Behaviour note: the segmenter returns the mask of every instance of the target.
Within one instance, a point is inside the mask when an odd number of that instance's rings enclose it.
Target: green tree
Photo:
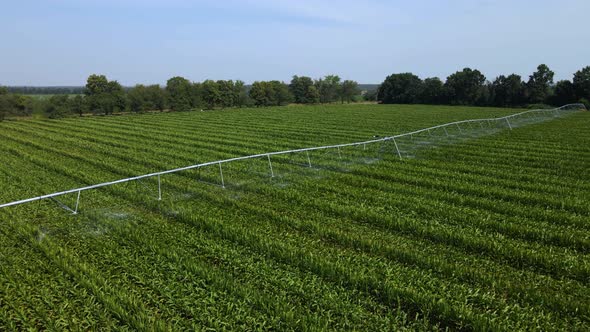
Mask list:
[[[479,96],[475,103],[475,105],[482,106],[489,106],[491,103],[492,98],[491,93],[492,88],[491,87],[491,82],[487,81],[483,84],[483,85]]]
[[[126,108],[126,102],[125,93],[121,85],[116,81],[110,81],[103,75],[97,75],[93,74],[88,77],[85,92],[87,103],[91,111],[95,113],[103,113],[106,115],[121,111]]]
[[[219,84],[218,82],[211,80],[207,80],[201,83],[202,93],[202,97],[205,104],[208,109],[212,109],[221,104],[222,101],[222,97]]]
[[[353,100],[355,96],[359,94],[358,84],[356,81],[350,80],[344,80],[340,85],[338,92],[339,97],[342,103],[346,102],[349,103]]]
[[[8,89],[5,87],[0,86],[0,121],[3,121],[8,111],[9,106],[8,95]]]
[[[259,107],[264,106],[281,106],[290,103],[293,99],[288,87],[285,83],[275,80],[270,82],[260,81],[254,82],[249,92],[250,97],[255,105]]]
[[[107,85],[107,94],[109,102],[110,108],[105,109],[105,114],[110,114],[122,111],[126,109],[126,103],[125,92],[121,84],[116,81],[109,81]]]
[[[491,85],[491,104],[495,106],[505,107],[510,106],[516,106],[524,103],[525,85],[520,76],[515,74],[507,76],[502,75],[497,77]]]
[[[2,97],[6,100],[2,103],[4,103],[5,115],[24,116],[28,116],[32,114],[35,102],[31,97],[18,94],[7,93]]]
[[[31,97],[18,94],[10,93],[10,90],[8,88],[0,86],[0,120],[4,120],[6,116],[12,115],[15,116],[30,116],[40,103],[38,100]]]
[[[66,116],[70,114],[69,101],[69,95],[55,95],[50,97],[48,101],[45,103],[44,112],[49,118],[54,119],[61,118]]]
[[[190,111],[192,104],[192,94],[193,90],[192,85],[190,81],[182,77],[177,76],[171,78],[167,81],[166,90],[168,96],[170,108],[175,111]]]
[[[272,98],[272,90],[269,83],[264,81],[255,81],[252,85],[249,91],[249,95],[253,102],[255,106],[259,107],[266,106],[270,106],[273,101]]]
[[[577,101],[575,89],[573,83],[568,80],[562,80],[557,82],[554,88],[554,93],[549,99],[549,103],[556,106],[560,106],[576,102]]]
[[[88,77],[84,93],[88,96],[93,96],[103,94],[108,91],[108,80],[105,75],[99,75],[93,74]]]
[[[273,105],[279,106],[283,106],[288,104],[293,101],[293,96],[290,91],[288,86],[283,82],[278,81],[274,80],[269,82],[270,88],[272,92],[274,102]]]
[[[167,97],[166,92],[160,85],[154,84],[155,85],[150,85],[146,87],[146,92],[147,98],[150,102],[150,106],[151,106],[153,110],[157,110],[162,111],[166,108],[166,103]]]
[[[144,85],[138,84],[127,92],[128,106],[131,112],[141,112],[145,111],[149,109],[148,99],[146,87]]]
[[[289,88],[294,98],[295,103],[308,104],[319,103],[319,93],[314,85],[313,81],[310,77],[302,76],[301,77],[294,75],[290,83]]]
[[[141,112],[157,110],[163,111],[166,106],[166,98],[165,91],[158,85],[154,85],[146,86],[139,84],[127,92],[128,108],[133,112]]]
[[[191,88],[191,105],[193,108],[197,108],[201,109],[206,106],[205,105],[203,98],[203,93],[202,84],[198,82],[193,82]]]
[[[231,80],[219,80],[215,83],[217,83],[219,94],[218,104],[223,108],[232,107],[236,104],[236,99],[234,87],[234,82]]]
[[[411,73],[401,73],[399,74],[393,74],[388,76],[378,89],[378,98],[382,103],[389,104],[411,104],[417,102],[422,92],[422,80],[417,76]]]
[[[316,80],[315,85],[320,97],[320,103],[330,103],[336,101],[338,97],[338,93],[340,86],[340,77],[336,75],[327,75],[322,79]]]
[[[426,78],[423,82],[421,92],[418,98],[420,103],[429,104],[439,104],[444,102],[444,84],[437,76],[432,78]]]
[[[98,113],[103,111],[104,95],[106,94],[108,83],[106,76],[93,74],[87,78],[87,82],[85,88],[84,93],[87,99],[89,108],[93,113]]]
[[[537,68],[536,72],[529,76],[529,80],[526,85],[529,103],[544,103],[551,94],[551,85],[553,84],[554,72],[550,70],[548,66],[544,64],[540,64]]]
[[[578,99],[583,99],[590,100],[590,66],[588,66],[578,71],[574,74],[573,83],[576,95]]]
[[[111,114],[114,107],[114,99],[110,96],[107,93],[97,95],[87,96],[88,104],[92,113],[97,114],[103,114],[107,115]]]
[[[451,104],[462,105],[475,105],[482,97],[484,93],[484,84],[486,80],[485,76],[480,71],[467,68],[464,69],[453,74],[448,77],[445,86],[448,100]]]
[[[237,80],[234,85],[234,92],[235,106],[240,107],[246,106],[249,102],[249,97],[244,82],[240,80]]]
[[[307,104],[316,104],[320,102],[320,97],[319,92],[315,86],[311,85],[312,86],[308,86],[305,98]]]
[[[68,107],[69,109],[69,113],[73,114],[77,114],[81,117],[86,110],[86,106],[84,97],[81,95],[77,95],[72,98],[69,99]]]

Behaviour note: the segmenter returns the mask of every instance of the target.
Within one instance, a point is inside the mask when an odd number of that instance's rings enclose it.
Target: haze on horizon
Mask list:
[[[443,79],[452,73],[465,67],[477,68],[490,80],[501,74],[517,73],[526,80],[539,63],[545,63],[556,73],[555,80],[570,79],[574,72],[590,64],[590,35],[587,20],[590,4],[588,0],[526,0],[518,1],[496,0],[408,1],[252,0],[199,1],[179,0],[50,0],[42,1],[22,0],[17,2],[5,2],[0,13],[0,27],[4,32],[0,65],[0,85],[22,86],[83,85],[88,75],[95,73],[104,74],[124,85],[165,83],[168,78],[179,75],[198,82],[207,79],[240,79],[248,83],[258,80],[290,80],[294,74],[315,77],[334,74],[363,83],[380,83],[390,73],[412,72],[423,78],[437,76]]]

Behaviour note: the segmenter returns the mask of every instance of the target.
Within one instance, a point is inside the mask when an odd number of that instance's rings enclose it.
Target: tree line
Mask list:
[[[534,104],[544,104],[558,106],[566,104],[579,102],[584,103],[590,110],[590,65],[574,73],[572,80],[561,80],[554,84],[554,73],[546,64],[540,64],[525,82],[519,75],[513,74],[506,76],[501,74],[491,82],[477,69],[465,68],[448,76],[445,82],[436,77],[422,79],[411,73],[402,73],[389,75],[379,87],[377,93],[377,100],[382,103],[391,104],[433,104],[511,107],[519,107]]]
[[[255,106],[279,106],[291,103],[306,104],[331,103],[339,101],[350,103],[359,95],[358,83],[354,81],[348,80],[341,81],[339,76],[334,75],[329,75],[314,81],[310,77],[302,76],[294,76],[289,85],[280,81],[258,82],[254,82],[249,92],[250,97]]]
[[[49,86],[45,87],[29,86],[12,86],[7,88],[9,93],[29,95],[43,95],[66,94],[70,94],[74,95],[77,94],[81,94],[85,91],[83,86]]]
[[[4,120],[5,116],[10,115],[22,115],[26,116],[32,113],[33,106],[32,97],[27,97],[22,95],[9,93],[8,88],[0,86],[0,121]]]
[[[169,80],[163,90],[167,97],[170,109],[177,111],[183,111],[198,108],[212,109],[217,108],[240,107],[248,107],[283,106],[291,103],[310,104],[340,102],[352,102],[359,94],[357,82],[346,80],[341,82],[339,77],[335,75],[329,75],[315,81],[305,76],[294,76],[289,85],[279,80],[267,81],[257,81],[248,87],[241,81],[207,80],[203,82],[193,82],[181,77],[174,77]],[[131,93],[139,87],[130,90]]]
[[[340,102],[351,102],[359,98],[358,83],[350,80],[341,81],[337,75],[331,75],[315,80],[305,76],[294,76],[290,84],[279,81],[256,81],[250,86],[239,80],[208,80],[201,82],[192,82],[180,76],[170,78],[164,87],[157,85],[137,85],[131,88],[125,88],[116,81],[108,80],[106,75],[89,75],[82,94],[73,96],[60,94],[41,99],[12,93],[3,87],[0,97],[0,120],[6,115],[29,115],[36,109],[51,119],[74,115],[83,115],[87,113],[108,115],[122,112],[171,111],[188,111],[194,109],[208,109],[242,107],[282,106],[292,103],[310,104]]]
[[[590,110],[590,65],[574,73],[572,80],[562,80],[554,83],[554,72],[542,63],[526,82],[517,74],[499,76],[491,82],[477,69],[466,68],[447,77],[445,82],[436,77],[422,79],[411,73],[392,74],[388,76],[376,91],[366,91],[361,98],[358,82],[350,80],[342,80],[336,75],[329,75],[315,80],[306,76],[293,76],[289,83],[276,80],[270,81],[256,81],[249,87],[239,80],[206,80],[202,82],[194,82],[179,76],[170,78],[164,87],[157,85],[139,85],[127,88],[103,75],[94,74],[89,76],[84,88],[36,88],[48,90],[26,90],[39,92],[74,91],[83,92],[74,96],[63,94],[52,95],[45,98],[35,98],[13,92],[15,88],[0,87],[0,122],[6,116],[28,116],[35,112],[40,113],[50,118],[58,118],[71,115],[98,114],[106,115],[123,112],[171,111],[186,111],[196,109],[214,109],[218,108],[284,106],[291,103],[314,104],[366,100],[389,104],[429,104],[519,107],[534,104],[562,105],[582,101]]]

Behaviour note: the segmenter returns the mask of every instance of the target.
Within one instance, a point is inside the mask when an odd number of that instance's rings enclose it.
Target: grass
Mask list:
[[[0,329],[131,329],[178,330],[182,329],[333,330],[587,330],[590,326],[590,222],[590,193],[588,112],[448,145],[412,151],[413,157],[400,161],[391,149],[343,150],[341,155],[312,152],[309,168],[305,154],[273,159],[274,179],[269,176],[268,161],[263,159],[224,165],[225,189],[220,187],[218,166],[162,177],[163,201],[157,201],[157,184],[154,179],[82,193],[81,214],[72,216],[50,201],[0,210]],[[5,122],[0,124],[0,168],[1,202],[223,158],[272,151],[364,140],[462,119],[507,115],[518,110],[429,106],[331,105],[321,106],[137,115]],[[74,195],[60,200],[70,206],[76,201]]]

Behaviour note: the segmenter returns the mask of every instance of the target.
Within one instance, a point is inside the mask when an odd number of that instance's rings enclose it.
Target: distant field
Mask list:
[[[302,155],[274,159],[274,179],[269,176],[268,160],[260,159],[223,167],[226,189],[220,188],[218,166],[163,177],[163,201],[157,201],[157,183],[151,180],[82,193],[80,214],[73,217],[51,200],[0,210],[0,330],[46,329],[217,330],[433,330],[446,328],[472,330],[590,330],[590,113],[585,113],[422,151],[401,162],[391,150],[342,150],[342,155],[311,153],[309,161]],[[520,110],[410,105],[334,105],[78,118],[55,120],[6,121],[0,124],[0,203],[77,187],[203,162],[257,153],[365,140],[463,119],[504,116]],[[61,202],[72,206],[76,197],[65,197]]]
[[[24,96],[26,96],[42,100],[45,100],[57,95],[65,95],[63,94],[28,94]],[[65,94],[71,97],[77,96],[79,94]]]

